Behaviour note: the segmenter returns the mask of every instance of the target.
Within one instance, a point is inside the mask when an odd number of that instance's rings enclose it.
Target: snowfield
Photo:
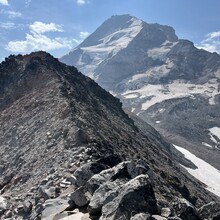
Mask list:
[[[207,187],[206,189],[220,197],[220,171],[215,168],[206,162],[199,158],[194,155],[187,150],[183,148],[176,145],[173,145],[174,147],[182,153],[183,153],[185,157],[193,162],[198,168],[199,169],[193,169],[183,166],[189,173],[199,180],[207,185]]]
[[[127,83],[128,87],[136,84],[140,82],[148,82],[150,78],[158,78],[158,79],[162,77],[162,76],[166,76],[170,71],[174,64],[168,59],[167,59],[165,64],[164,64],[160,66],[153,67],[151,68],[145,72],[141,72],[136,74],[129,79]]]
[[[210,129],[209,130],[211,134],[216,136],[216,138],[217,136],[219,140],[220,138],[220,128],[218,127],[214,127]]]
[[[166,60],[166,56],[169,51],[170,53],[170,50],[179,42],[174,42],[166,41],[160,46],[162,47],[156,48],[155,48],[148,50],[147,54],[148,56],[153,58],[154,59],[158,59],[164,61]]]
[[[209,135],[211,140],[214,144],[216,146],[212,146],[215,147],[217,149],[219,149],[218,146],[220,138],[220,128],[218,127],[212,127],[214,128],[210,128],[209,131]]]
[[[142,107],[141,109],[142,111],[146,110],[150,107],[165,100],[167,100],[177,98],[189,97],[194,98],[194,95],[199,94],[203,95],[209,99],[209,104],[211,105],[215,104],[215,103],[214,99],[217,94],[220,94],[218,90],[218,83],[217,83],[215,78],[215,80],[211,80],[207,83],[199,85],[198,84],[194,84],[178,81],[174,81],[173,83],[162,85],[158,85],[148,84],[139,89],[133,90],[132,89],[128,90],[122,94],[125,99],[129,99],[134,98],[134,94],[139,94],[139,100],[143,99]],[[135,87],[135,84],[139,82],[136,81],[142,80],[144,76],[143,74],[137,74],[139,75],[135,75],[132,79],[127,82],[128,84],[128,88],[131,87],[129,88]],[[217,130],[214,131],[218,133],[216,136],[220,137],[220,130],[216,131]],[[146,101],[145,97],[149,97],[149,100]]]
[[[202,141],[202,145],[207,146],[205,147],[213,148],[210,144],[203,142]]]

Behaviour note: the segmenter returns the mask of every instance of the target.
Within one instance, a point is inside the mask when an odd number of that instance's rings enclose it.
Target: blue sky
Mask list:
[[[10,54],[25,54],[33,51],[42,50],[46,50],[58,58],[67,53],[91,33],[108,18],[113,15],[120,14],[130,14],[139,18],[149,23],[158,23],[172,26],[175,30],[179,38],[191,40],[196,46],[220,53],[220,0],[0,0],[0,61]]]

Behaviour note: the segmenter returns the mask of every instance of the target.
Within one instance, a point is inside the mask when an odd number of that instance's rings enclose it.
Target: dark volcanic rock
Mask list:
[[[73,175],[75,179],[75,183],[73,182],[71,182],[77,186],[84,186],[89,179],[95,174],[99,173],[103,170],[109,167],[100,163],[93,162],[86,164],[75,171]]]
[[[152,186],[149,180],[149,176],[141,175],[132,180],[125,184],[120,194],[110,202],[103,206],[102,211],[102,215],[101,219],[110,219],[114,220],[119,219],[124,217],[124,219],[129,219],[134,215],[141,212],[148,212],[152,214],[156,214],[157,212],[156,198],[155,198]]]
[[[79,207],[82,207],[86,205],[90,202],[91,196],[91,195],[88,191],[86,187],[82,186],[80,187],[70,195],[71,200]]]
[[[94,193],[88,206],[88,213],[89,211],[90,215],[94,215],[101,214],[102,207],[106,204],[111,201],[116,197],[117,197],[121,190],[121,185],[125,183],[123,182],[119,181],[121,182],[108,182],[104,183],[101,185],[99,187]]]

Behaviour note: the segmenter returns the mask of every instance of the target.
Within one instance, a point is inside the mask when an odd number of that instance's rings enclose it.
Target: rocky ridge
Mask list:
[[[210,211],[213,207],[218,207],[218,198],[204,189],[204,185],[187,174],[176,162],[166,149],[161,148],[163,142],[153,142],[149,134],[144,134],[124,112],[120,101],[100,87],[92,80],[78,72],[76,68],[61,63],[46,52],[37,52],[27,55],[10,56],[0,64],[0,119],[1,123],[0,142],[0,211],[1,219],[51,219],[49,215],[60,214],[61,219],[73,214],[77,208],[81,210],[77,215],[80,219],[84,212],[104,218],[116,219],[124,213],[124,219],[136,218],[140,215],[145,216],[162,215],[161,208],[168,208],[172,211],[171,203],[176,199],[187,201],[191,203],[196,216],[202,219],[198,209],[206,205]],[[127,204],[129,195],[136,196],[144,202],[136,207],[136,202]],[[106,189],[109,193],[109,198],[96,202],[96,198]],[[181,215],[175,206],[172,217]],[[148,191],[150,197],[144,198],[142,193]],[[131,206],[136,212],[131,212]],[[119,188],[115,187],[115,183]]]

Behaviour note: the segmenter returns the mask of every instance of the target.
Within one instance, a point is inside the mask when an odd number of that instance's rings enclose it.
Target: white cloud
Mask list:
[[[20,17],[23,15],[19,12],[13,11],[8,11],[7,13],[10,19],[11,17],[12,19],[15,18]]]
[[[77,0],[77,4],[82,5],[86,4],[87,2],[88,4],[88,0]]]
[[[212,32],[206,35],[206,36],[208,39],[212,39],[215,38],[220,37],[220,31],[216,32]]]
[[[44,50],[49,51],[64,48],[69,48],[71,49],[74,43],[74,42],[71,41],[65,38],[58,38],[52,39],[44,35],[36,35],[26,34],[26,39],[23,41],[13,41],[9,42],[6,48],[8,50],[14,52],[28,52],[40,50]]]
[[[80,32],[80,34],[79,35],[81,39],[84,39],[88,37],[90,33],[88,32]]]
[[[60,25],[53,23],[46,24],[41,22],[35,22],[29,26],[30,31],[31,32],[26,34],[25,40],[21,40],[11,41],[7,44],[6,48],[8,51],[15,52],[26,53],[39,50],[43,50],[48,51],[66,48],[72,49],[78,42],[76,39],[70,39],[62,37],[58,38],[58,37],[52,39],[45,35],[44,33],[49,32],[59,32],[63,31]]]
[[[8,18],[12,19],[17,18],[22,16],[23,15],[19,12],[15,11],[1,10],[0,13],[1,14],[7,15],[8,17]]]
[[[8,2],[8,0],[0,0],[0,4],[5,5],[9,5]]]
[[[220,53],[220,31],[216,31],[218,32],[213,32],[209,33],[205,36],[206,38],[202,41],[201,42],[201,43],[196,45],[197,48],[206,50],[210,52],[215,52]]]
[[[62,25],[54,24],[56,23],[51,23],[47,24],[42,22],[37,21],[35,22],[34,23],[30,25],[30,29],[31,33],[42,34],[46,32],[63,32],[63,30],[61,26]]]
[[[0,22],[0,28],[7,29],[12,29],[16,27],[15,24],[16,23],[10,22]]]
[[[195,46],[199,49],[203,49],[210,52],[218,52],[218,48],[217,45],[215,45],[207,43],[203,43],[199,45],[197,45]]]

